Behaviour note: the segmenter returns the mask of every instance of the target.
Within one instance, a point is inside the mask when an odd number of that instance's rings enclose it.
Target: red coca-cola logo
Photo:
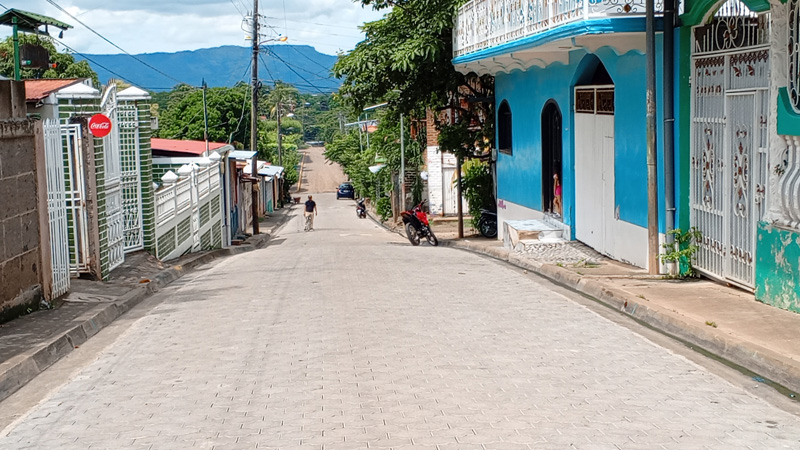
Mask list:
[[[90,118],[89,123],[89,129],[92,135],[96,137],[101,138],[107,136],[111,131],[112,126],[111,121],[108,117],[102,114],[95,114]]]

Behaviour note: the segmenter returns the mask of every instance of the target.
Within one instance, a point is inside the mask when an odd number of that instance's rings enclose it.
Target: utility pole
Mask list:
[[[463,205],[462,177],[461,175],[462,167],[462,157],[457,155],[456,157],[457,187],[456,191],[457,201],[458,230],[458,238],[463,240],[464,236],[464,228]]]
[[[21,80],[21,61],[19,44],[18,27],[18,19],[15,15],[12,19],[13,49],[14,49],[14,78],[17,82]]]
[[[657,164],[656,130],[655,67],[655,51],[654,0],[646,0],[646,129],[647,159],[648,213],[648,270],[651,275],[660,273],[659,264],[658,205]]]
[[[404,130],[404,116],[401,112],[400,117],[400,133],[401,155],[400,166],[401,178],[400,182],[401,196],[401,203],[400,205],[401,211],[405,211],[406,209],[405,169],[405,161]]]
[[[278,166],[283,167],[282,160],[282,147],[281,124],[281,117],[282,113],[281,108],[281,100],[279,99],[276,105],[277,134],[276,138],[277,138]],[[282,203],[284,195],[283,179],[279,183],[279,195],[281,198],[281,203]],[[285,174],[285,168],[284,171]]]
[[[207,105],[206,97],[207,85],[204,79],[202,81],[203,112],[204,116],[204,134],[205,148],[206,156],[208,156],[209,148],[208,116]]]
[[[252,198],[253,235],[259,234],[258,213],[258,192],[256,188],[256,181],[258,178],[258,169],[257,165],[258,155],[258,93],[259,89],[258,74],[259,32],[258,17],[258,0],[254,0],[253,14],[252,45],[252,90],[251,113],[251,151],[255,151],[251,164],[253,181]]]

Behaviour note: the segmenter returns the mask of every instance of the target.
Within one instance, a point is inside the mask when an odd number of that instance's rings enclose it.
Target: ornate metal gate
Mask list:
[[[47,203],[50,231],[49,236],[51,255],[52,281],[52,298],[56,298],[68,292],[70,284],[70,267],[68,231],[66,190],[64,177],[65,173],[63,152],[60,126],[57,120],[48,120],[43,123],[45,142],[45,155],[47,179]]]
[[[768,14],[755,14],[738,0],[730,0],[721,6],[710,23],[695,28],[693,61],[690,202],[690,220],[703,234],[697,256],[697,267],[705,273],[748,287],[754,285],[755,237],[756,223],[763,216],[767,142],[769,63],[768,39],[769,35]]]
[[[102,111],[112,122],[111,132],[103,138],[104,156],[104,173],[106,234],[108,253],[108,271],[112,270],[124,262],[125,231],[121,171],[120,133],[116,93],[116,85],[110,84],[103,96],[101,104]]]
[[[142,249],[143,245],[142,212],[143,212],[140,167],[140,142],[138,116],[138,111],[135,105],[128,105],[124,104],[117,107],[117,117],[119,126],[121,175],[121,187],[124,224],[124,252],[129,252]]]

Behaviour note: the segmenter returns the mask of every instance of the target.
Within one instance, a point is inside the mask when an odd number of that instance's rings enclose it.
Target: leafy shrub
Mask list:
[[[389,197],[384,196],[379,198],[376,205],[376,211],[380,216],[382,221],[386,221],[392,214],[391,201]]]
[[[486,161],[474,159],[465,162],[462,166],[462,191],[464,196],[467,201],[473,227],[477,229],[481,209],[495,210],[495,205],[493,179],[489,165]]]
[[[685,231],[678,228],[669,231],[668,234],[673,236],[673,242],[661,244],[666,253],[660,255],[661,262],[673,262],[678,265],[679,271],[678,278],[696,277],[697,273],[694,267],[694,255],[698,248],[696,244],[702,238],[702,234],[696,227],[692,227]]]

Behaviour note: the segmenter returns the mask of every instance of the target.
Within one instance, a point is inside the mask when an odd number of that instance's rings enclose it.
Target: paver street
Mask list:
[[[684,358],[554,292],[521,270],[459,250],[411,245],[400,236],[386,232],[371,221],[356,219],[353,202],[315,194],[320,210],[315,232],[303,232],[299,208],[269,247],[216,262],[173,283],[156,296],[163,301],[136,321],[79,373],[5,431],[0,440],[1,449],[61,449],[306,448],[329,449],[380,448],[497,449],[534,448],[721,448],[800,448],[800,421]]]

